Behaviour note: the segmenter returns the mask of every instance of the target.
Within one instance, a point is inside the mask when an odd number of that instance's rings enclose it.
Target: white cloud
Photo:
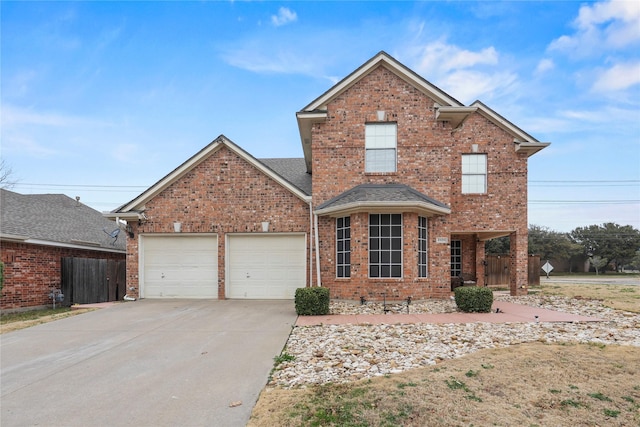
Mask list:
[[[314,75],[317,71],[312,59],[307,56],[300,56],[296,52],[284,50],[277,52],[271,52],[267,49],[261,49],[251,44],[240,49],[227,52],[223,56],[226,62],[233,66],[254,72],[265,73],[301,74]]]
[[[2,115],[2,127],[5,129],[12,127],[25,125],[32,126],[68,127],[80,125],[106,125],[106,123],[93,119],[70,115],[67,115],[54,112],[45,112],[35,111],[31,109],[16,107],[6,104],[1,105]]]
[[[455,98],[467,104],[477,99],[487,100],[513,89],[513,87],[517,82],[517,75],[507,70],[495,71],[500,59],[497,50],[492,46],[476,51],[467,50],[440,40],[412,50],[411,55],[415,58],[411,67],[426,78],[448,92]]]
[[[598,55],[612,49],[622,49],[640,41],[640,2],[634,1],[609,1],[586,5],[581,7],[578,16],[573,22],[576,32],[570,35],[563,35],[555,40],[549,45],[549,49],[564,52],[581,57],[585,56]]]
[[[278,15],[272,15],[271,20],[272,24],[277,27],[282,26],[288,24],[297,20],[297,13],[285,7],[281,7],[278,11]]]
[[[540,60],[535,70],[534,74],[536,75],[540,75],[546,73],[546,72],[554,69],[555,68],[555,64],[553,60],[545,58],[545,59]]]
[[[46,158],[58,155],[60,151],[38,143],[30,136],[15,132],[7,131],[3,131],[2,143],[3,153],[13,155],[16,153],[27,154],[30,156],[37,158]]]
[[[498,54],[493,47],[486,48],[478,52],[474,52],[462,49],[456,46],[439,41],[426,45],[419,54],[420,56],[416,69],[429,75],[441,75],[453,71],[473,67],[479,65],[495,65],[498,61]]]
[[[623,90],[640,83],[640,62],[617,64],[610,68],[604,71],[599,75],[592,88],[596,92],[603,92]]]
[[[504,92],[510,92],[513,87],[517,82],[517,77],[513,74],[509,72],[491,73],[486,73],[478,71],[466,70],[461,70],[452,72],[439,80],[439,85],[446,89],[453,97],[466,104],[478,99],[480,99],[486,102]]]
[[[139,151],[139,147],[135,144],[127,143],[121,143],[116,145],[111,154],[114,159],[121,162],[126,163],[134,163],[139,161],[139,157],[138,155]]]

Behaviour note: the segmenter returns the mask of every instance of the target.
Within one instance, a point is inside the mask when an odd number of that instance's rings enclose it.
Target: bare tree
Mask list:
[[[16,181],[12,179],[13,171],[9,165],[8,165],[4,159],[0,159],[0,188],[9,189],[15,187]]]

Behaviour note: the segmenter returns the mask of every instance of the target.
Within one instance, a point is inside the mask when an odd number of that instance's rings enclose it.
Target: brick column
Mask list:
[[[519,232],[515,232],[510,235],[510,295],[513,296],[526,295],[528,291],[528,240],[527,231],[521,231]]]
[[[477,283],[477,285],[482,287],[487,285],[485,275],[486,268],[483,262],[485,259],[485,242],[480,240],[476,239],[476,247],[475,251],[476,261],[476,267],[475,271]]]

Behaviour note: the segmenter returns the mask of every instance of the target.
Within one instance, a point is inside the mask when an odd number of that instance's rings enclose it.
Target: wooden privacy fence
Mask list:
[[[487,265],[485,268],[486,275],[486,283],[490,286],[509,285],[510,281],[510,255],[489,255],[486,257]],[[528,258],[528,286],[535,286],[540,285],[540,274],[541,268],[540,257],[537,255],[530,255]]]
[[[61,287],[64,296],[63,305],[69,306],[73,304],[86,304],[121,300],[126,292],[126,262],[106,259],[72,258],[62,258]]]

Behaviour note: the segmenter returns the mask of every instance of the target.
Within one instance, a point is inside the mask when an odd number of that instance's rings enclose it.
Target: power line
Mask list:
[[[142,186],[120,185],[108,185],[86,184],[51,184],[29,183],[16,183],[15,186],[29,186],[59,188],[122,188],[141,189],[145,189],[149,186]]]
[[[640,183],[640,180],[530,180],[527,182],[534,183]]]
[[[544,187],[551,188],[566,187],[570,188],[595,187],[639,187],[640,183],[640,180],[529,180],[528,185],[532,187]]]
[[[533,204],[631,204],[640,202],[640,199],[630,199],[628,200],[529,200],[528,203]]]

